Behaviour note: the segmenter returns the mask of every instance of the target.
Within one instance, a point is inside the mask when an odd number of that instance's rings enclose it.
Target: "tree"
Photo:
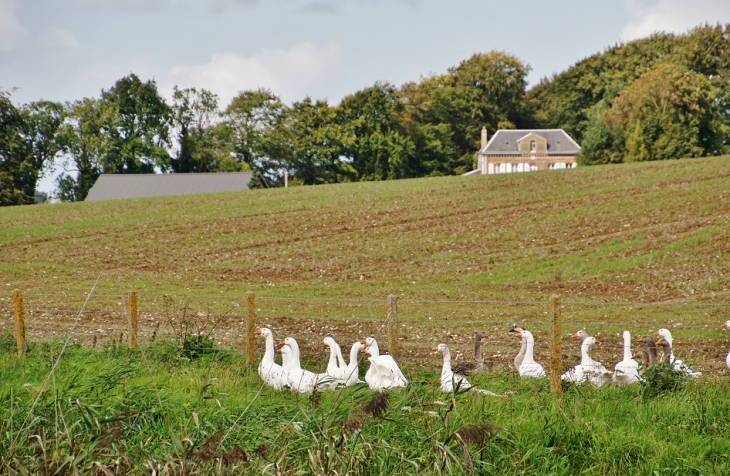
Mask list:
[[[21,177],[28,166],[18,152],[22,145],[21,133],[23,120],[20,112],[13,104],[7,92],[0,91],[0,206],[15,205],[32,203],[32,196],[26,193],[27,188],[23,183]]]
[[[285,127],[289,137],[283,136],[291,149],[289,157],[289,163],[285,165],[302,184],[307,185],[351,181],[357,177],[356,171],[343,155],[343,142],[344,132],[342,127],[336,121],[336,112],[323,100],[314,101],[307,96],[303,101],[294,102],[286,117]]]
[[[61,147],[58,135],[59,128],[64,119],[64,112],[61,104],[48,101],[38,101],[25,105],[19,109],[12,104],[8,93],[0,92],[0,205],[10,205],[34,203],[35,190],[38,180],[48,165],[52,164]]]
[[[613,101],[610,108],[602,113],[600,117],[611,129],[620,126],[631,133],[627,139],[624,161],[673,159],[718,154],[725,150],[725,141],[729,128],[718,108],[717,91],[706,77],[675,63],[663,63],[656,66],[619,94]]]
[[[232,137],[233,144],[233,154],[239,162],[245,164],[257,175],[268,175],[268,180],[277,181],[279,175],[277,170],[282,170],[288,160],[291,148],[286,146],[287,135],[280,128],[284,120],[286,109],[280,98],[265,88],[251,91],[243,91],[234,98],[224,112],[224,123]],[[252,186],[257,187],[257,180],[252,180]]]
[[[225,125],[216,123],[220,115],[218,109],[218,96],[204,89],[198,90],[194,88],[180,89],[176,86],[173,93],[172,114],[172,123],[177,135],[177,150],[175,157],[171,159],[171,168],[173,172],[199,172],[240,171],[243,167],[231,157],[233,146],[230,140],[232,136]]]
[[[515,57],[503,52],[492,51],[475,55],[451,69],[447,74],[425,78],[418,83],[408,83],[401,88],[406,107],[405,117],[411,134],[431,138],[423,142],[433,145],[433,139],[450,140],[450,144],[442,144],[434,149],[444,151],[450,154],[443,157],[441,164],[430,162],[430,167],[422,169],[422,175],[445,174],[460,174],[472,169],[476,159],[476,153],[480,145],[480,130],[484,126],[493,131],[499,128],[529,127],[532,123],[530,110],[524,104],[527,72],[531,69]],[[418,130],[425,124],[432,126],[423,131]],[[448,134],[442,129],[439,125],[448,125]]]
[[[64,148],[61,164],[64,171],[56,180],[58,198],[64,201],[80,201],[84,200],[90,189],[104,169],[104,157],[108,154],[107,149],[109,145],[105,140],[104,129],[113,119],[109,117],[115,114],[114,108],[110,104],[97,99],[86,98],[66,105],[67,119],[61,128],[60,134]]]
[[[336,109],[336,120],[341,128],[342,155],[344,160],[352,166],[359,180],[381,180],[414,177],[418,169],[414,144],[406,132],[403,117],[404,109],[399,91],[389,83],[377,83],[373,86],[357,92],[344,98]]]
[[[110,90],[101,92],[101,100],[110,107],[111,114],[104,116],[107,120],[102,130],[105,142],[103,164],[104,173],[154,173],[156,167],[163,169],[170,167],[170,158],[166,148],[169,144],[169,125],[171,109],[159,94],[154,80],[143,82],[133,73],[116,82]]]
[[[527,93],[527,100],[535,112],[535,117],[540,127],[565,129],[577,142],[583,144],[584,136],[595,122],[592,117],[592,110],[598,102],[611,95],[611,90],[628,88],[642,76],[661,64],[672,63],[704,77],[715,91],[715,108],[720,112],[726,124],[730,124],[730,83],[726,78],[730,77],[730,25],[702,25],[682,35],[659,33],[627,43],[616,44],[602,52],[583,59],[562,73],[543,79]],[[643,122],[642,128],[650,127],[649,123]]]

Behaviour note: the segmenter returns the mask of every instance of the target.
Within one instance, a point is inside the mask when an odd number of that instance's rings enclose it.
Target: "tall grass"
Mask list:
[[[298,395],[264,388],[254,370],[246,368],[243,354],[228,352],[207,353],[194,360],[182,358],[177,344],[163,341],[142,346],[152,372],[142,362],[141,352],[109,343],[99,350],[70,346],[53,377],[53,384],[41,395],[33,411],[29,412],[61,346],[57,343],[32,344],[25,359],[14,356],[14,341],[6,334],[0,336],[0,472],[10,474],[288,474],[692,474],[730,474],[730,389],[724,381],[711,379],[650,393],[641,386],[597,389],[585,386],[567,386],[562,398],[551,397],[548,381],[522,380],[507,372],[489,372],[473,377],[473,383],[503,396],[493,397],[471,392],[441,393],[438,387],[438,366],[410,374],[411,386],[378,395],[364,386],[311,395]]]

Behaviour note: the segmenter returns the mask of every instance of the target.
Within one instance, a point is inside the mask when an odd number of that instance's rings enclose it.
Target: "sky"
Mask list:
[[[345,96],[384,80],[397,86],[434,74],[441,74],[473,54],[493,50],[506,51],[532,67],[527,81],[535,85],[540,79],[565,70],[578,61],[622,41],[629,41],[659,31],[682,33],[704,22],[730,24],[730,0],[260,0],[0,0],[0,90],[13,90],[11,98],[16,105],[42,99],[66,102],[100,95],[101,89],[109,89],[121,77],[135,72],[143,81],[154,79],[162,95],[169,99],[174,86],[204,88],[217,93],[223,109],[239,91],[265,87],[289,103],[309,96],[336,104]],[[38,189],[51,191],[52,177],[45,177]]]

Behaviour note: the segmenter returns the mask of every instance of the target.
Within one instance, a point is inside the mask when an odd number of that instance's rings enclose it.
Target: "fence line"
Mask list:
[[[696,318],[713,319],[708,312],[688,316],[686,312],[670,317],[655,314],[621,322],[586,319],[586,310],[579,307],[611,306],[615,305],[675,309],[679,306],[701,309],[730,307],[729,303],[679,303],[675,302],[647,303],[600,301],[562,301],[552,302],[497,300],[411,300],[389,295],[385,299],[255,296],[251,294],[231,296],[160,295],[131,292],[126,295],[72,294],[51,294],[27,293],[24,297],[40,297],[85,298],[85,317],[102,317],[98,323],[80,322],[81,314],[71,324],[60,322],[34,322],[37,315],[54,317],[64,313],[76,314],[76,310],[39,306],[24,305],[25,327],[32,337],[40,332],[84,329],[81,339],[97,338],[99,334],[114,340],[112,333],[127,333],[130,347],[134,347],[143,336],[168,336],[177,332],[171,322],[183,311],[202,328],[224,324],[223,333],[215,337],[219,345],[236,345],[247,357],[247,365],[253,365],[257,360],[254,332],[258,321],[283,319],[329,321],[335,326],[344,324],[361,325],[380,324],[375,334],[380,340],[382,331],[387,327],[388,350],[397,357],[416,360],[422,357],[410,354],[421,352],[412,343],[437,343],[445,338],[436,338],[433,327],[439,327],[438,332],[456,336],[446,338],[446,342],[467,346],[471,339],[463,328],[455,329],[446,326],[504,326],[505,335],[511,322],[518,322],[530,330],[537,329],[535,348],[540,353],[547,351],[551,354],[550,369],[562,368],[561,355],[577,354],[581,347],[569,345],[568,336],[561,333],[561,327],[589,329],[605,341],[593,350],[599,354],[623,348],[623,343],[611,343],[614,331],[630,329],[635,337],[643,334],[634,329],[653,329],[663,327],[678,331],[689,330],[715,331],[720,329],[720,317],[717,325],[692,322]],[[233,308],[239,307],[234,301],[246,297],[245,313],[215,312],[209,306],[206,312],[196,311],[197,299],[216,299],[218,307],[232,302]],[[683,345],[678,338],[673,349],[676,353],[700,353],[704,355],[716,348],[711,343]],[[314,302],[317,307],[307,306],[316,313],[296,312],[287,306],[267,308],[269,304],[278,302],[302,303],[303,307]],[[427,337],[398,336],[399,330],[407,327],[418,333],[431,332]],[[349,309],[338,307],[337,302],[358,305],[357,314],[345,315]],[[315,309],[333,303],[334,314],[317,313]],[[384,307],[373,317],[370,304],[376,302]],[[98,304],[100,298],[105,308],[89,309],[94,301]],[[426,314],[456,314],[455,317],[434,317]],[[492,306],[486,310],[491,315],[485,316],[480,306]],[[12,325],[3,323],[0,318],[0,328],[10,329]],[[315,332],[327,333],[328,327],[319,327]],[[311,329],[302,330],[300,335],[314,334]],[[129,319],[126,327],[121,324],[124,315]],[[147,325],[140,326],[134,319],[142,319]],[[171,296],[179,296],[182,303],[173,301]],[[401,347],[408,352],[404,355],[398,355]],[[461,310],[452,310],[453,306],[466,306]],[[503,346],[509,339],[496,340]],[[447,307],[431,309],[435,304]],[[510,309],[520,309],[516,316]],[[685,324],[675,322],[680,319],[689,322]],[[565,340],[565,350],[561,349],[561,342]],[[551,389],[559,391],[553,381]],[[566,312],[577,314],[571,319]],[[165,311],[154,310],[164,305]],[[297,323],[283,323],[294,327]]]
[[[730,307],[730,302],[676,301],[643,302],[639,301],[597,301],[593,300],[578,301],[565,300],[561,302],[563,306],[622,306],[655,307],[667,306],[688,307]],[[403,297],[398,297],[398,301],[403,304],[491,304],[511,306],[545,306],[545,301],[517,300],[471,299],[410,299]],[[383,303],[383,298],[371,298],[315,297],[262,296],[257,295],[256,299],[260,301],[327,302],[352,302]],[[138,297],[146,299],[160,300],[167,296],[172,298],[189,299],[223,300],[246,299],[246,293],[235,295],[201,295],[179,294],[146,294],[137,292]],[[27,297],[86,297],[88,293],[34,293],[23,293]],[[93,294],[97,298],[107,298],[120,299],[119,294]]]

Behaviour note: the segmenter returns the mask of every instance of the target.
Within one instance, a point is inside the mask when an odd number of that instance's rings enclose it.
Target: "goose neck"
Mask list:
[[[590,345],[587,343],[583,343],[581,346],[581,365],[590,365],[592,361],[592,358],[591,358],[589,353],[590,349]]]
[[[534,341],[526,338],[523,340],[526,340],[525,344],[526,348],[524,357],[523,362],[527,362],[529,363],[534,361]]]
[[[356,344],[352,346],[350,353],[350,358],[349,365],[353,365],[353,361],[356,365],[357,361],[359,352],[361,348],[361,347]]]
[[[264,355],[262,360],[268,363],[274,361],[275,349],[273,335],[269,334],[265,334],[265,350]]]
[[[631,344],[631,340],[630,335],[628,332],[624,332],[623,339],[624,337],[623,352],[623,357],[624,361],[627,361],[632,360]]]

